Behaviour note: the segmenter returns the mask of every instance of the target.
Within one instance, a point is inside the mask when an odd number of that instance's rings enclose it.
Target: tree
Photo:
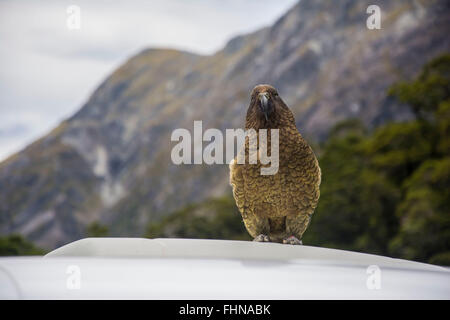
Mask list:
[[[405,123],[391,123],[379,128],[370,136],[365,144],[365,151],[366,155],[370,161],[371,167],[376,170],[382,172],[399,185],[401,185],[402,181],[412,174],[422,162],[426,160],[432,156],[433,144],[433,133],[419,121],[412,121]]]
[[[11,256],[34,255],[41,255],[46,254],[44,250],[35,246],[30,242],[25,239],[19,234],[11,234],[11,235],[0,237],[0,256]]]
[[[208,199],[200,203],[189,205],[169,215],[161,221],[157,223],[151,223],[147,226],[147,230],[145,236],[150,238],[167,237],[224,239],[245,240],[249,240],[250,238],[243,224],[241,216],[236,206],[233,198],[229,195],[221,198]]]
[[[449,54],[436,58],[425,65],[420,74],[414,80],[401,82],[392,86],[388,93],[404,103],[409,104],[417,117],[412,121],[401,123],[389,123],[376,129],[373,133],[367,134],[361,125],[353,120],[337,124],[330,132],[330,137],[324,146],[323,153],[319,160],[322,170],[321,198],[310,227],[305,234],[303,243],[390,255],[403,258],[450,265],[450,59]]]
[[[304,243],[316,245],[383,254],[387,254],[389,239],[396,233],[397,221],[395,214],[395,204],[399,196],[397,191],[387,178],[368,167],[368,159],[365,152],[365,145],[367,138],[361,124],[354,121],[349,121],[337,125],[332,131],[332,136],[324,147],[323,153],[319,161],[322,171],[322,178],[321,195],[318,207],[312,218],[312,222],[304,237]]]
[[[450,244],[450,157],[442,159],[433,159],[425,161],[403,185],[405,196],[403,200],[398,206],[397,211],[397,215],[401,221],[399,232],[395,238],[390,242],[390,250],[392,254],[405,258],[440,263],[450,265],[449,253]]]
[[[432,60],[424,66],[418,77],[412,81],[399,82],[391,87],[388,94],[395,97],[400,101],[409,105],[420,120],[428,120],[432,119],[442,102],[449,100],[450,94],[450,54],[444,54]]]
[[[395,238],[390,242],[390,250],[392,254],[406,258],[450,265],[450,159],[449,155],[450,147],[450,55],[446,54],[439,57],[426,64],[419,76],[411,82],[403,82],[392,87],[390,93],[411,106],[419,119],[411,124],[418,128],[415,132],[423,132],[422,136],[410,133],[410,150],[402,150],[410,161],[406,161],[409,171],[413,170],[409,176],[405,177],[401,185],[403,194],[402,201],[398,204],[396,212],[400,222],[399,231]]]
[[[87,226],[87,233],[88,237],[104,237],[108,236],[109,232],[109,231],[108,227],[105,226],[100,224],[99,222],[94,222]]]

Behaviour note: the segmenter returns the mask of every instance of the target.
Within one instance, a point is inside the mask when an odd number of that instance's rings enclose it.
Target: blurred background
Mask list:
[[[171,161],[171,132],[179,127],[193,130],[193,120],[203,120],[203,128],[242,128],[251,90],[257,83],[271,83],[294,112],[298,129],[312,145],[322,169],[321,199],[303,240],[304,244],[372,253],[450,266],[450,27],[450,3],[446,1],[329,1],[325,0],[241,1],[196,0],[137,1],[0,1],[0,255],[42,254],[67,243],[88,236],[172,237],[251,240],[245,229],[231,194],[227,165],[174,165]],[[380,7],[380,28],[368,29],[369,4]]]

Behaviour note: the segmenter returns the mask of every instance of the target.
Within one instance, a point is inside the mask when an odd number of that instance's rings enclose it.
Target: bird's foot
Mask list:
[[[253,239],[253,241],[258,242],[270,242],[270,240],[269,236],[262,234],[259,235]]]
[[[300,245],[302,245],[302,241],[298,239],[294,236],[291,236],[283,240],[283,244]]]

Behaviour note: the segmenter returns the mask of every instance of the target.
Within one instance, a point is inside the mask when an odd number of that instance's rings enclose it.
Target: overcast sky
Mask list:
[[[294,4],[296,0],[194,0],[79,1],[49,0],[36,1],[14,0],[8,1],[0,0],[0,161],[46,133],[60,122],[78,110],[103,79],[132,55],[147,47],[171,47],[203,54],[211,54],[220,49],[233,36],[250,32],[271,24]],[[70,30],[67,26],[68,15],[67,8],[71,5],[77,5],[81,11],[81,30]]]

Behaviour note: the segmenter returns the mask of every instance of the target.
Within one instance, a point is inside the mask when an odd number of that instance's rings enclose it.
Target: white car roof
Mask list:
[[[368,254],[316,247],[223,240],[164,239],[118,238],[87,238],[66,245],[51,252],[44,257],[18,257],[0,258],[0,298],[51,299],[450,299],[450,271],[446,268],[422,263]]]

